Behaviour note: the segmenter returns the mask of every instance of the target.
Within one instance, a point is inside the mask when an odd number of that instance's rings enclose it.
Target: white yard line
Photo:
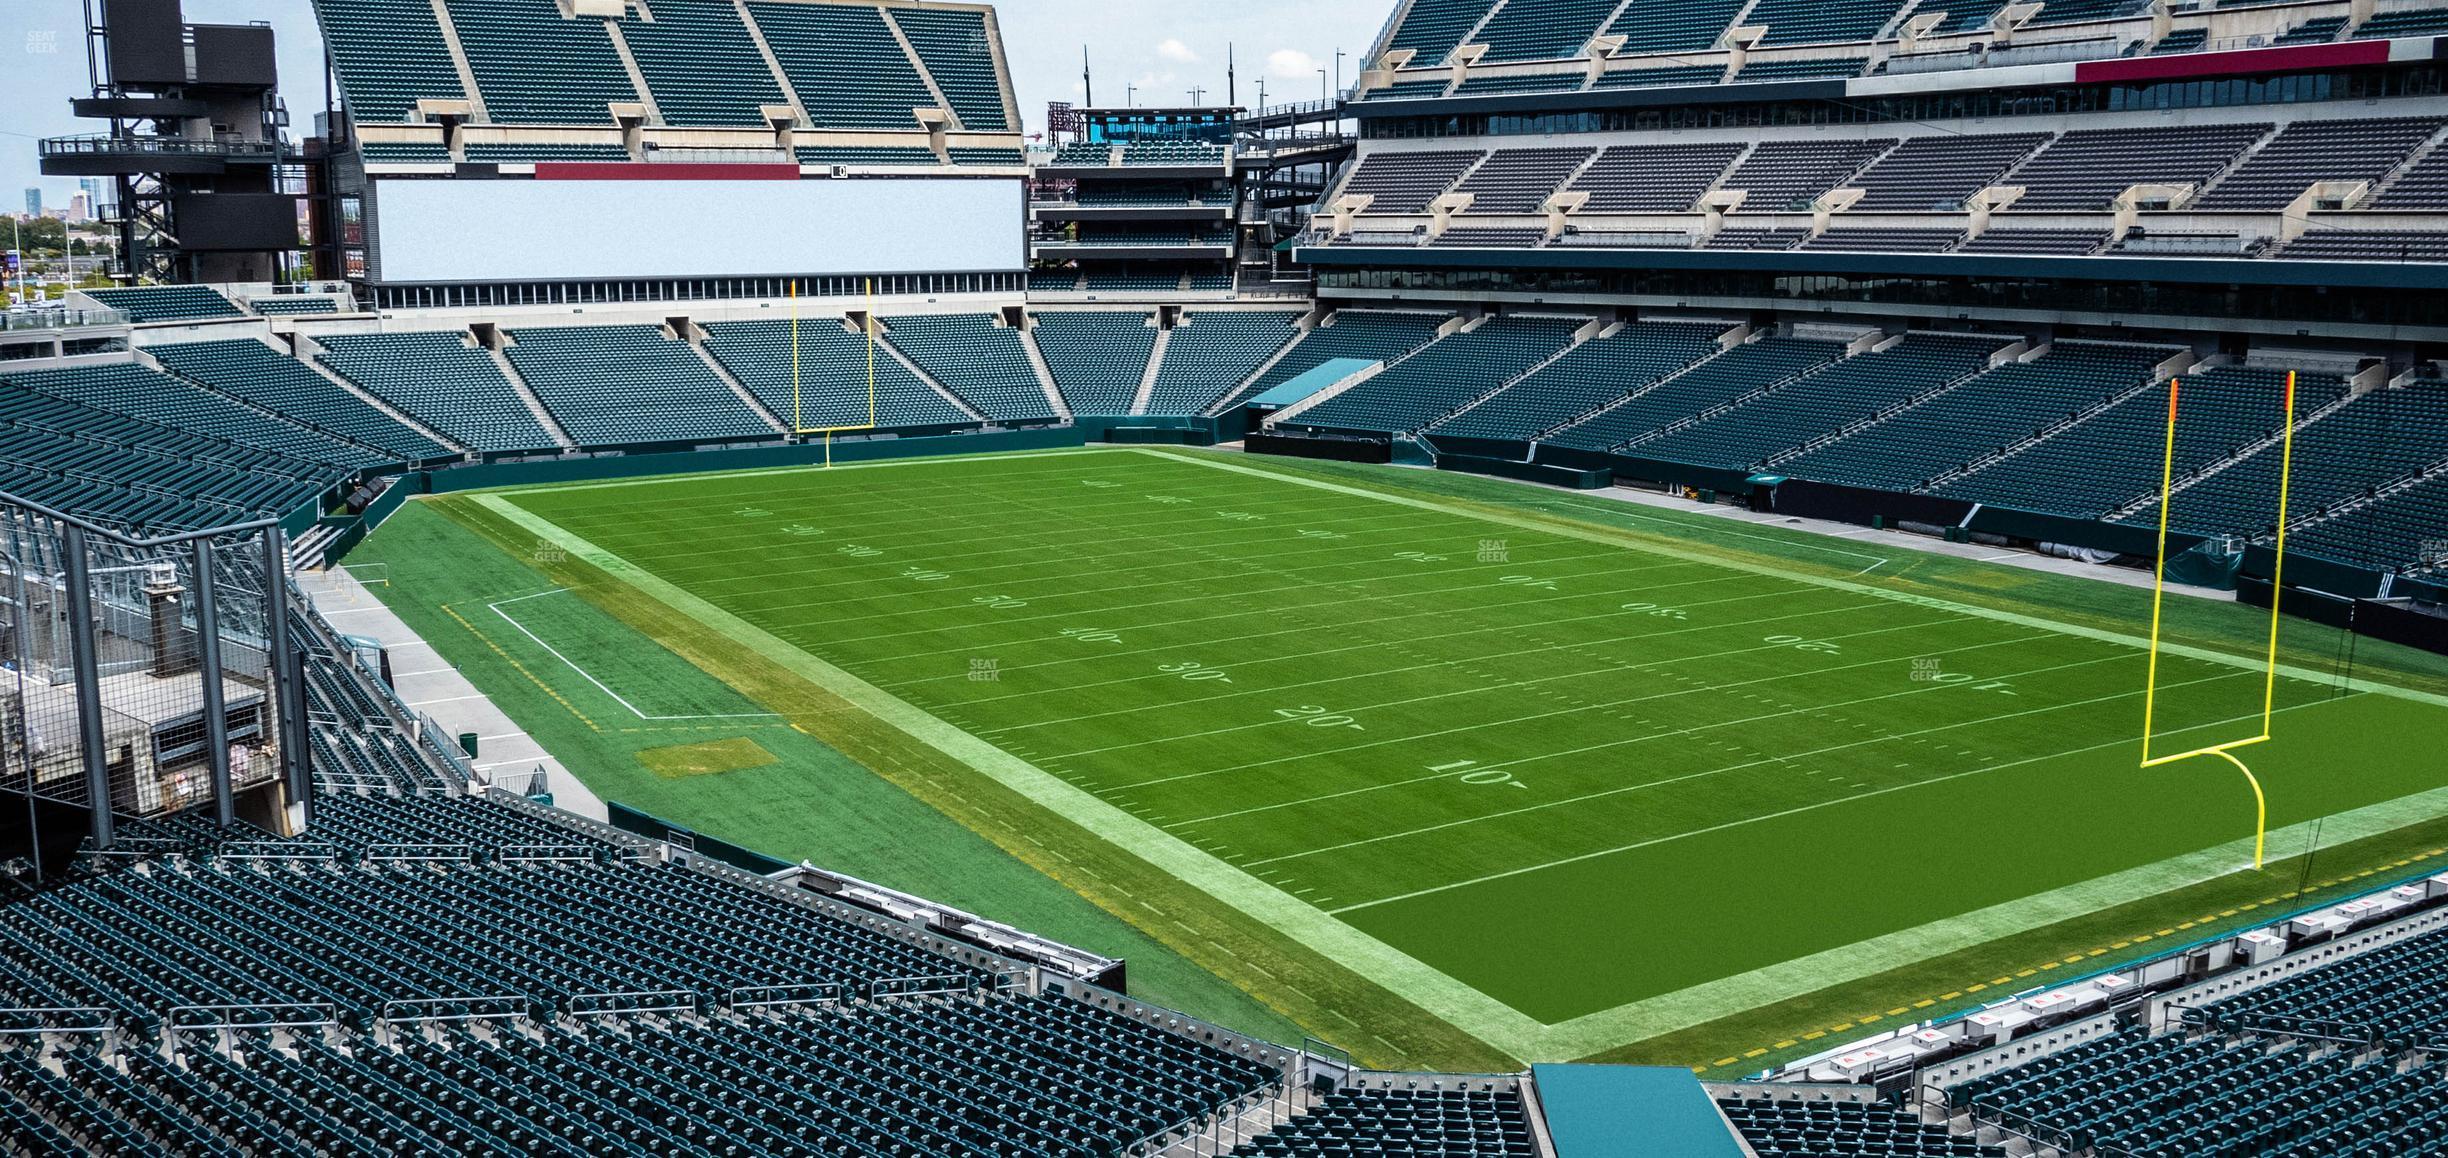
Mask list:
[[[569,592],[565,587],[547,591],[491,602],[485,605],[506,622],[641,720],[658,722],[720,719],[777,718],[777,714],[769,712],[681,715],[649,715],[504,611],[505,605]]]

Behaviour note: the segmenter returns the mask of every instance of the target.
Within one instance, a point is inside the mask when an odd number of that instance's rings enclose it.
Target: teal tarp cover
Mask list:
[[[1337,358],[1331,359],[1268,390],[1250,400],[1249,405],[1272,408],[1289,406],[1375,364],[1374,360],[1362,358]]]
[[[2234,590],[2244,556],[2242,552],[2228,553],[2215,541],[2210,540],[2167,558],[2166,577],[2168,582],[2218,590]]]
[[[1743,1158],[1743,1150],[1697,1077],[1687,1068],[1592,1065],[1538,1065],[1531,1068],[1540,1106],[1559,1158]]]

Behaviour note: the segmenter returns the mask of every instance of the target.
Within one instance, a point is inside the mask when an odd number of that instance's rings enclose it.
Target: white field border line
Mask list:
[[[1741,560],[1718,558],[1662,544],[1622,541],[1599,529],[1548,525],[1506,513],[1454,510],[1423,500],[1192,456],[1172,454],[1142,446],[1117,449],[1290,483],[1425,509],[1443,510],[1452,515],[1597,542],[1611,542],[1638,551],[1866,594],[1889,601],[1924,606],[2146,650],[2151,646],[2147,638],[1893,589],[1847,579],[1807,575]],[[2323,687],[2377,693],[2448,708],[2448,696],[2359,678],[2340,679],[2333,673],[2321,673],[2290,664],[2279,664],[2278,671],[2289,678]],[[2267,658],[2250,659],[2207,648],[2162,641],[2159,651],[2266,674]]]
[[[778,713],[763,712],[686,715],[649,715],[503,610],[504,605],[570,592],[568,588],[555,589],[488,603],[487,607],[506,622],[641,720],[652,722],[727,719],[778,719]]]
[[[495,494],[477,500],[497,514],[567,549],[670,606],[709,623],[762,654],[1197,889],[1327,956],[1363,968],[1364,975],[1515,1058],[1580,1057],[1609,1047],[1704,1022],[1728,1013],[1727,1000],[1716,996],[1730,986],[1775,986],[1773,994],[1744,993],[1742,1001],[1755,1006],[1892,967],[1891,954],[1874,962],[1816,953],[1807,976],[1778,971],[1793,962],[1588,1014],[1551,1027],[1192,844],[805,651],[602,549]],[[1893,592],[1863,584],[1799,575],[1656,546],[1630,545],[1653,554],[1870,594],[2037,628],[2134,645],[2129,637]],[[1134,448],[1138,453],[1507,525],[1624,546],[1615,536],[1487,514],[1240,466]],[[2095,882],[2104,890],[2132,881],[2119,897],[2136,900],[2177,886],[2135,869]],[[1924,942],[1968,937],[1960,916],[1872,940]],[[2205,880],[2230,871],[2222,854],[2217,869],[2197,870],[2200,852],[2151,865]],[[2252,669],[2221,653],[2182,648],[2199,658]],[[1993,921],[1978,931],[1978,941],[2000,936]]]

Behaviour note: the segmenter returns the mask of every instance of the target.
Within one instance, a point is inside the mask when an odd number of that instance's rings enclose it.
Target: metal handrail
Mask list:
[[[41,157],[127,153],[178,154],[209,156],[258,155],[279,156],[281,151],[277,142],[248,140],[202,140],[183,138],[96,134],[42,139],[37,151]]]

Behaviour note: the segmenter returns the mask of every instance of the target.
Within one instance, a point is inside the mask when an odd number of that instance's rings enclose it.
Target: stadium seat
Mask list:
[[[548,449],[556,445],[551,435],[521,400],[488,353],[472,345],[465,334],[457,332],[392,332],[361,334],[323,334],[315,339],[322,348],[316,359],[338,375],[465,446],[482,452]]]

